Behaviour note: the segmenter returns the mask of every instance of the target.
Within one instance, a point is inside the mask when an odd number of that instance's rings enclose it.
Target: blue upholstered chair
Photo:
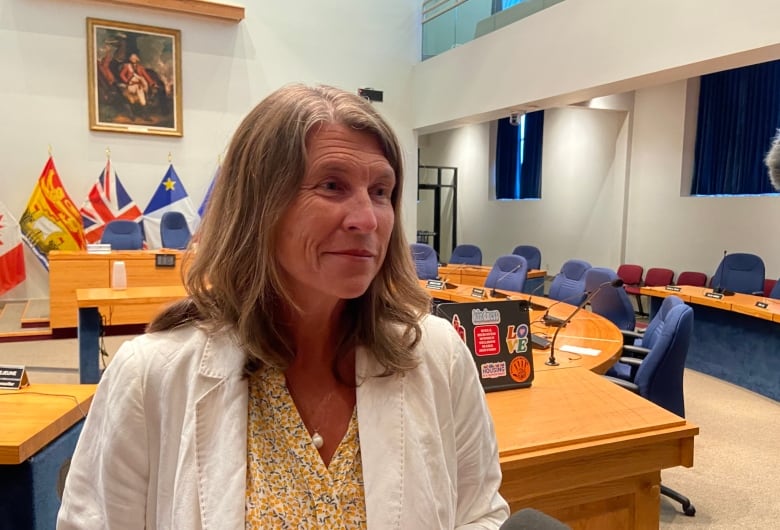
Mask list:
[[[459,244],[453,250],[449,262],[451,264],[482,265],[482,254],[481,250],[478,246],[470,244]]]
[[[591,268],[591,264],[583,260],[572,259],[565,262],[558,273],[551,282],[548,297],[574,305],[579,305],[586,298],[585,289],[585,273]]]
[[[143,236],[140,224],[129,220],[120,220],[116,219],[107,223],[101,237],[101,243],[106,243],[110,244],[112,250],[138,250],[143,248]]]
[[[628,331],[623,331],[624,337],[635,337],[633,341],[633,346],[648,349],[652,348],[655,342],[663,329],[665,320],[670,310],[675,307],[684,303],[682,299],[675,295],[671,295],[664,298],[657,312],[648,324],[643,333],[635,335],[636,332]]]
[[[774,285],[774,286],[769,294],[769,298],[780,300],[780,280],[778,280]]]
[[[189,243],[191,235],[185,216],[181,212],[175,211],[170,211],[163,214],[160,225],[161,241],[163,248],[176,249],[185,249]]]
[[[623,288],[616,288],[607,286],[600,289],[590,300],[591,310],[613,322],[620,330],[634,330],[636,322],[634,310],[628,295]],[[600,267],[594,267],[585,272],[585,288],[587,292],[594,293],[601,285],[618,279],[616,272],[608,268]]]
[[[681,417],[685,416],[683,384],[684,368],[693,329],[693,309],[685,304],[677,304],[669,310],[664,319],[663,327],[644,359],[623,356],[605,377]],[[684,513],[690,516],[695,515],[695,508],[687,497],[661,484],[661,493],[681,503]]]
[[[746,253],[732,253],[724,256],[717,268],[710,284],[712,288],[748,294],[761,294],[763,290],[763,284],[765,276],[765,266],[763,260],[757,255]]]
[[[429,245],[422,243],[414,243],[410,245],[412,257],[414,261],[417,272],[418,278],[423,280],[438,279],[438,259],[435,250]]]
[[[528,262],[521,256],[511,254],[501,256],[497,258],[485,281],[485,287],[492,289],[506,290],[517,292],[522,292],[525,284],[528,268]]]
[[[541,253],[539,248],[529,245],[519,245],[512,250],[512,254],[523,256],[526,260],[528,264],[528,269],[541,269]]]

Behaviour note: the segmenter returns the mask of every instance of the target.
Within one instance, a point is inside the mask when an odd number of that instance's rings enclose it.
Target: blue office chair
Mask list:
[[[181,212],[175,211],[170,211],[164,213],[161,219],[160,230],[162,247],[172,249],[185,249],[189,243],[191,235],[185,216]]]
[[[482,265],[482,254],[481,250],[478,246],[470,244],[459,244],[453,250],[449,262],[451,264]]]
[[[713,275],[710,285],[715,289],[730,291],[748,294],[759,294],[763,292],[763,284],[765,276],[765,266],[763,260],[757,255],[746,253],[732,253],[724,256]]]
[[[572,259],[565,262],[558,273],[551,282],[549,292],[547,296],[552,299],[565,302],[574,305],[579,305],[586,298],[585,289],[585,273],[591,268],[591,264],[583,260]]]
[[[112,250],[138,250],[143,248],[143,236],[140,224],[129,220],[120,220],[116,219],[107,223],[101,237],[101,243],[106,243],[110,244]]]
[[[423,280],[438,279],[438,259],[435,250],[429,245],[422,243],[414,243],[410,245],[412,257],[414,261],[417,272],[418,278]]]
[[[658,310],[643,332],[627,330],[621,330],[624,338],[624,343],[631,346],[633,352],[633,348],[638,348],[637,355],[642,357],[652,348],[663,329],[665,320],[669,312],[672,308],[684,303],[682,299],[675,295],[671,295],[664,298]]]
[[[607,286],[602,288],[590,299],[591,310],[613,322],[620,330],[634,330],[636,322],[634,310],[628,295],[624,289]],[[608,268],[600,267],[593,267],[585,273],[585,288],[587,292],[594,293],[601,285],[618,279],[616,272]]]
[[[778,280],[774,285],[769,295],[769,298],[780,300],[780,280]]]
[[[484,286],[493,290],[498,289],[518,292],[522,292],[525,284],[528,268],[528,262],[521,256],[511,254],[498,257],[495,262],[485,281]]]
[[[664,320],[663,327],[652,347],[644,358],[622,357],[610,373],[605,377],[681,417],[685,417],[683,384],[684,368],[693,329],[693,309],[685,304],[679,304],[669,310]],[[690,516],[695,515],[695,508],[688,498],[662,484],[661,493],[681,503],[684,513]]]
[[[520,245],[513,248],[512,254],[523,256],[527,261],[529,270],[534,269],[538,270],[541,269],[541,253],[539,248],[529,245]]]

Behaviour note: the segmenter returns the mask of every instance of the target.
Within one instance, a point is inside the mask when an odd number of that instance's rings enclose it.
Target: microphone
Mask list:
[[[616,277],[616,279],[602,283],[595,289],[588,294],[588,295],[564,321],[555,331],[551,340],[550,356],[548,360],[545,364],[551,366],[558,366],[559,364],[555,358],[555,343],[558,335],[561,329],[572,320],[575,315],[592,300],[595,295],[599,293],[602,288],[609,286],[616,288],[618,287],[622,287],[624,283],[622,279]]]
[[[727,250],[724,250],[722,259],[715,274],[718,278],[718,285],[712,288],[712,292],[721,294],[724,296],[730,296],[734,295],[734,292],[723,287],[724,281],[724,277],[727,272],[723,270],[724,261],[727,254]]]
[[[555,302],[548,307],[542,317],[542,321],[547,325],[553,327],[562,327],[565,323],[564,319],[560,319],[560,318],[549,315],[550,310],[558,304],[571,301],[582,296],[582,293],[576,293],[563,299]]]
[[[496,288],[500,283],[500,282],[508,276],[515,272],[527,264],[521,263],[516,266],[498,278],[490,292],[490,296],[496,298],[509,298],[509,295],[502,293],[497,293]]]
[[[525,508],[514,513],[500,526],[499,530],[571,530],[571,527],[537,510],[529,508]]]
[[[542,311],[547,310],[547,306],[534,302],[532,298],[535,293],[536,295],[541,288],[542,292],[545,285],[545,281],[542,281],[538,286],[529,293],[528,301],[530,305],[532,310]]]

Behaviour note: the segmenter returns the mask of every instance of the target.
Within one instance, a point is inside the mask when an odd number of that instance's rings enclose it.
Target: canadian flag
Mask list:
[[[22,240],[19,225],[1,201],[0,203],[0,295],[5,293],[25,280],[26,276]]]

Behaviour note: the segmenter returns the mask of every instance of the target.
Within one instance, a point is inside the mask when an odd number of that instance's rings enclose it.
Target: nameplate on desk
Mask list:
[[[765,302],[759,301],[758,300],[755,304],[755,306],[763,309],[767,309],[769,304]]]
[[[441,280],[427,280],[426,284],[426,288],[434,290],[444,290],[445,288],[445,282]]]
[[[166,268],[174,268],[176,261],[176,256],[173,254],[155,254],[155,267]]]
[[[482,288],[475,288],[477,287],[473,288],[472,287],[471,296],[472,297],[479,299],[484,299],[485,297],[485,290]]]
[[[682,289],[681,288],[677,286],[667,285],[665,288],[666,291],[681,292]]]
[[[111,245],[107,243],[88,243],[86,249],[88,254],[111,254]]]
[[[0,389],[9,390],[17,390],[29,386],[29,380],[24,366],[14,365],[0,365]]]
[[[704,293],[704,296],[709,298],[716,299],[722,299],[724,294],[712,292],[706,292],[708,293]]]

